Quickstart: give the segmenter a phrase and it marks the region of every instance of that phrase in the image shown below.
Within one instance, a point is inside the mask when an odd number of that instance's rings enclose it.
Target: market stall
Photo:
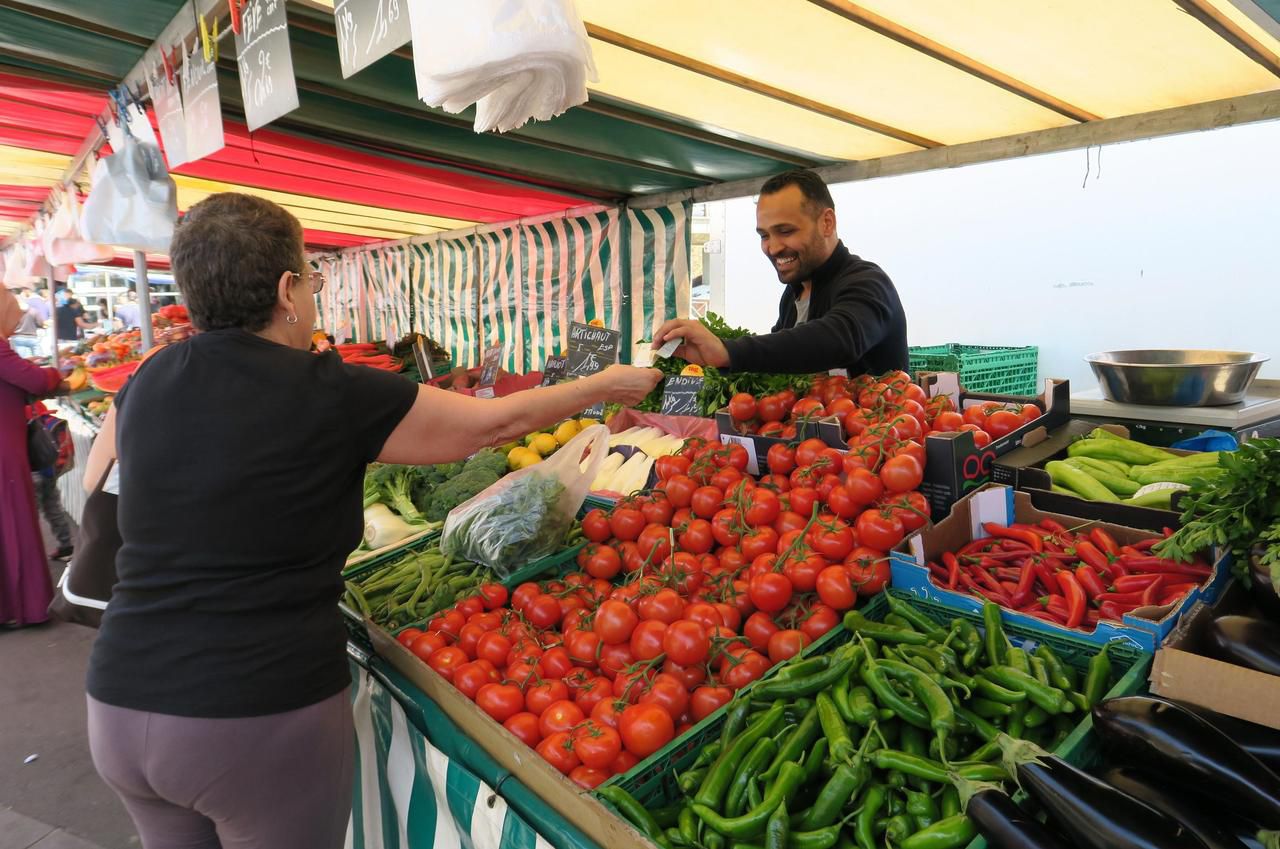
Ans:
[[[1091,406],[1063,381],[1042,380],[1026,351],[998,351],[986,384],[965,360],[881,375],[730,374],[660,359],[666,382],[637,410],[595,409],[454,465],[370,468],[365,482],[366,538],[344,572],[360,756],[351,845],[765,846],[872,847],[1207,845],[1212,828],[1178,792],[1194,781],[1269,846],[1280,828],[1280,780],[1246,750],[1275,762],[1275,700],[1259,711],[1248,693],[1275,691],[1274,586],[1279,445],[1261,438],[1233,451],[1168,450],[1148,424],[1215,425],[1251,440],[1271,418],[1256,401],[1159,415],[1115,400]],[[173,46],[222,86],[212,99],[231,116],[203,158],[171,163],[178,210],[216,191],[243,190],[280,202],[303,222],[310,259],[332,283],[319,295],[322,327],[346,361],[406,373],[413,357],[397,344],[420,333],[452,364],[477,371],[473,395],[578,377],[631,355],[664,319],[687,314],[691,203],[753,194],[768,174],[809,165],[834,183],[1279,118],[1277,19],[1249,0],[1160,0],[1064,8],[925,11],[913,4],[795,3],[788,18],[740,4],[579,2],[600,74],[585,105],[510,133],[473,135],[472,120],[420,105],[408,35],[353,70],[342,10],[320,2],[290,3],[283,33],[295,106],[263,122],[237,61],[215,58],[242,5],[148,0],[112,14],[67,0],[56,10],[22,2],[0,8],[8,41],[1,51],[0,181],[76,190],[104,141],[117,148],[131,107],[126,96],[104,113],[100,89],[122,83],[162,93]],[[51,201],[0,185],[1,234],[18,243]],[[106,339],[80,376],[109,385],[146,351],[115,351]],[[795,71],[796,43],[833,62],[821,79]],[[708,316],[707,327],[721,339],[744,333]],[[1036,806],[1013,806],[1019,784]]]

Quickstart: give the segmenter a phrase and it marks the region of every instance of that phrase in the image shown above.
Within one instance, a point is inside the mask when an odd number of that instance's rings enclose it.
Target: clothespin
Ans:
[[[243,0],[228,0],[231,25],[234,35],[242,35],[242,22],[240,13]]]
[[[105,121],[100,114],[94,116],[95,121],[101,133],[104,140],[109,139],[108,127]]]
[[[210,40],[210,34],[205,22],[204,16],[197,13],[198,28],[202,49],[203,57],[206,62],[213,62],[213,47]]]

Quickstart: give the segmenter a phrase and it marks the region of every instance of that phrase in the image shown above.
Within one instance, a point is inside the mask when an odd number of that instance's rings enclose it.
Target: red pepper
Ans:
[[[979,587],[974,590],[980,595],[999,604],[1004,607],[1011,607],[1010,599],[1002,592],[999,593]]]
[[[1083,621],[1086,604],[1086,599],[1084,591],[1073,572],[1065,570],[1057,575],[1067,604],[1067,627],[1075,628]]]
[[[1046,518],[1042,520],[1038,523],[1040,527],[1048,531],[1059,534],[1067,532],[1065,526],[1054,520]]]
[[[1006,595],[1010,597],[1010,602],[1012,603],[1014,593],[1017,591],[1017,585],[1014,581],[999,580],[998,582]]]
[[[1140,605],[1142,600],[1143,591],[1131,591],[1122,593],[1118,592],[1112,593],[1108,593],[1100,597],[1100,602],[1110,602],[1122,605],[1131,604],[1135,606]]]
[[[1212,570],[1207,566],[1183,563],[1158,557],[1140,557],[1122,556],[1119,561],[1127,568],[1137,571],[1188,575],[1201,578],[1207,578],[1212,574]]]
[[[1107,601],[1100,605],[1098,609],[1098,614],[1101,619],[1115,621],[1119,622],[1123,620],[1123,614],[1127,611],[1113,602]]]
[[[948,576],[947,570],[933,561],[928,562],[928,569],[933,576],[942,580],[946,580]]]
[[[1118,552],[1118,545],[1112,536],[1105,529],[1098,527],[1094,527],[1089,533],[1089,538],[1097,548],[1109,556],[1115,556]]]
[[[1136,574],[1117,577],[1113,583],[1115,591],[1121,593],[1141,591],[1154,582],[1162,580],[1164,574]]]
[[[1055,571],[1046,560],[1036,559],[1034,565],[1035,571],[1041,582],[1051,594],[1056,594],[1061,592],[1061,588],[1056,577]]]
[[[956,589],[960,573],[960,568],[959,561],[953,553],[949,552],[943,552],[942,559],[947,569],[947,588],[952,590]]]
[[[1173,529],[1166,527],[1162,527],[1162,533],[1165,538],[1170,538],[1174,533]]]
[[[1142,540],[1132,544],[1131,546],[1126,546],[1121,549],[1121,553],[1130,553],[1125,549],[1132,549],[1138,551],[1148,551],[1157,543],[1163,540],[1159,537],[1153,537],[1153,538]]]
[[[1016,583],[1020,581],[1024,570],[1013,566],[1000,566],[994,570],[997,578],[1000,582],[1010,581]]]
[[[988,522],[983,525],[984,530],[993,537],[1023,542],[1034,551],[1038,553],[1043,551],[1043,539],[1040,535],[1024,530],[1002,526],[996,523]]]
[[[1180,591],[1187,592],[1200,586],[1198,583],[1190,582],[1170,583],[1170,579],[1166,579],[1162,595]]]
[[[1023,564],[1012,599],[1013,603],[1020,608],[1027,604],[1031,597],[1036,575],[1036,568],[1029,559]]]
[[[1075,548],[1076,552],[1085,563],[1099,570],[1105,570],[1108,565],[1108,559],[1092,542],[1082,539],[1077,542]]]
[[[1062,595],[1052,594],[1040,599],[1041,603],[1049,614],[1057,619],[1065,626],[1068,616],[1068,609],[1065,599]]]
[[[1182,590],[1177,592],[1169,591],[1162,595],[1158,602],[1159,606],[1165,606],[1176,602],[1185,597],[1187,590]]]
[[[1090,565],[1082,565],[1076,569],[1074,575],[1081,586],[1088,595],[1090,599],[1095,600],[1106,592],[1106,588],[1097,572]]]
[[[1084,620],[1084,624],[1089,627],[1085,630],[1092,630],[1101,621],[1101,617],[1098,611],[1094,609],[1087,609]]]
[[[1006,594],[1002,586],[997,582],[993,576],[984,569],[979,568],[971,569],[971,574],[973,574],[976,580],[984,585],[992,591],[1001,595]]]
[[[1044,539],[1052,535],[1052,532],[1037,525],[1024,523],[1014,523],[1008,526],[1012,529],[1026,531]]]
[[[959,556],[964,556],[972,554],[980,550],[984,547],[992,543],[992,540],[988,538],[983,538],[974,540],[962,547],[956,554]]]
[[[1141,602],[1145,606],[1154,604],[1158,600],[1160,591],[1164,584],[1164,575],[1157,575],[1156,580],[1151,583],[1142,591]]]
[[[1048,611],[1039,609],[1024,611],[1029,615],[1042,620],[1061,625],[1065,623],[1065,617],[1057,617]]]

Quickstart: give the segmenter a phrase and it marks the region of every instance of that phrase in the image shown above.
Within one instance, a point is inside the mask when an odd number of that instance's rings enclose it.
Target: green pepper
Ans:
[[[829,666],[830,656],[826,654],[804,659],[796,659],[786,663],[775,673],[774,678],[783,680],[808,676],[824,670]]]
[[[697,844],[697,820],[692,810],[687,804],[683,804],[677,818],[677,830],[682,839],[689,844]]]
[[[706,832],[702,838],[702,846],[706,849],[727,849],[727,840],[720,834],[713,832]]]
[[[976,715],[989,719],[996,719],[1009,716],[1013,710],[1013,705],[1003,703],[980,697],[969,701],[970,708]]]
[[[925,739],[922,729],[909,725],[903,725],[900,732],[899,746],[901,750],[909,754],[923,757],[928,755],[928,744]],[[908,782],[918,789],[923,789],[925,784],[924,780],[917,777],[911,777]]]
[[[1071,679],[1066,668],[1048,645],[1042,644],[1035,650],[1034,655],[1044,663],[1051,684],[1059,689],[1066,691],[1073,689]]]
[[[664,832],[647,809],[626,791],[615,785],[597,788],[596,793],[615,808],[639,831],[659,846],[668,849],[671,845]]]
[[[948,632],[921,611],[913,607],[906,601],[897,597],[890,592],[886,592],[882,594],[890,609],[893,613],[909,622],[916,630],[925,634],[933,641],[941,643],[947,639]]]
[[[859,685],[849,689],[849,706],[853,722],[863,727],[868,727],[877,717],[878,709],[873,700],[871,692],[867,687]]]
[[[855,835],[859,849],[878,849],[876,838],[875,827],[879,812],[886,800],[887,792],[883,785],[876,784],[871,786],[863,796],[861,809],[855,820]]]
[[[698,791],[693,798],[694,802],[712,809],[719,807],[723,800],[733,776],[737,772],[739,765],[748,752],[763,737],[771,735],[783,718],[783,703],[779,702],[763,714],[749,726],[725,749],[712,766]]]
[[[988,664],[999,664],[1004,663],[1010,644],[1004,633],[1000,612],[1000,606],[994,602],[988,601],[983,604],[983,618],[985,633],[985,643]]]
[[[975,714],[970,710],[960,706],[956,707],[957,721],[960,729],[972,732],[985,741],[994,740],[1000,731],[993,725]]]
[[[709,769],[708,767],[700,767],[692,769],[686,771],[679,776],[678,782],[678,786],[681,791],[687,795],[695,792],[701,785]]]
[[[978,675],[976,679],[975,689],[978,695],[989,700],[1008,705],[1016,704],[1027,700],[1027,694],[1023,691],[1006,688],[985,677]]]
[[[830,849],[835,846],[840,837],[841,831],[841,826],[837,824],[820,829],[803,832],[791,832],[787,845],[789,849]]]
[[[703,766],[709,766],[721,752],[722,748],[721,741],[718,739],[704,746],[691,766],[691,768],[695,768]]]
[[[929,827],[916,832],[900,842],[897,849],[955,849],[965,846],[977,836],[976,825],[964,814],[956,815],[940,820]]]
[[[1031,674],[1031,669],[1028,656],[1024,650],[1018,647],[1010,647],[1006,652],[1006,661],[1004,665],[1009,666],[1029,675]]]
[[[753,809],[762,804],[763,798],[762,792],[758,781],[748,782],[747,799],[749,809]]]
[[[872,760],[877,768],[885,770],[897,770],[908,775],[912,775],[937,784],[943,784],[948,781],[947,770],[942,764],[928,758],[913,755],[897,750],[881,749],[872,754]],[[1009,774],[999,765],[980,763],[953,764],[952,772],[971,780],[994,781],[1006,780]]]
[[[973,667],[983,647],[983,642],[979,635],[977,630],[973,623],[963,619],[955,619],[953,624],[958,630],[965,642],[966,647],[961,658],[961,663],[965,669],[969,669]]]
[[[909,620],[892,612],[888,612],[881,621],[885,624],[910,631],[919,631]]]
[[[1036,729],[1048,722],[1050,715],[1038,705],[1033,705],[1026,713],[1024,720],[1025,727],[1029,729]]]
[[[776,776],[783,763],[796,760],[810,748],[821,732],[817,709],[816,705],[809,710],[784,743],[780,744],[769,766],[760,773],[760,778],[765,781],[770,781]]]
[[[962,806],[957,788],[953,785],[948,785],[944,790],[941,797],[939,805],[939,811],[941,818],[948,818],[953,816],[962,812]]]
[[[1027,702],[1022,702],[1014,706],[1014,711],[1008,719],[1005,725],[1005,733],[1012,737],[1018,738],[1023,736],[1025,729],[1025,717],[1031,705]]]
[[[1048,670],[1047,664],[1039,657],[1032,655],[1027,658],[1030,665],[1031,673],[1035,679],[1045,686],[1056,686],[1051,681]]]
[[[1110,643],[1104,645],[1101,651],[1091,659],[1088,665],[1083,692],[1085,701],[1090,709],[1101,701],[1108,689],[1111,672],[1111,664],[1109,656]]]
[[[813,804],[805,814],[798,827],[805,832],[829,826],[837,820],[844,807],[848,805],[869,776],[869,772],[860,761],[856,763],[845,763],[838,766],[821,790]]]
[[[910,816],[904,813],[890,817],[885,829],[884,836],[887,843],[891,846],[900,845],[902,841],[909,837],[913,831],[913,825]]]
[[[956,730],[956,722],[953,704],[942,687],[916,668],[899,662],[889,661],[879,661],[878,663],[885,673],[907,684],[929,715],[929,726],[937,736],[940,742]],[[911,721],[904,716],[904,720]]]
[[[747,786],[751,782],[755,780],[765,765],[777,750],[777,745],[772,738],[766,737],[759,740],[744,759],[731,783],[726,797],[725,808],[725,816],[732,817],[740,815],[745,807]]]
[[[803,678],[784,680],[769,679],[761,682],[755,686],[752,697],[770,699],[792,699],[803,696],[810,696],[828,688],[838,680],[847,676],[862,654],[862,648],[851,644],[847,644],[836,650],[829,665],[825,670]]]
[[[812,781],[822,767],[828,751],[828,741],[824,738],[817,741],[806,757],[803,766],[803,784],[807,785]]]
[[[832,697],[827,692],[820,692],[816,698],[816,708],[822,732],[828,742],[830,755],[836,762],[846,762],[853,754],[855,749],[845,721],[841,716]]]
[[[907,783],[907,777],[905,773],[897,770],[890,770],[886,775],[884,779],[886,787],[895,790],[900,790],[905,788]],[[890,795],[890,801],[897,800],[897,795]]]
[[[836,682],[831,689],[831,697],[834,702],[841,717],[846,723],[857,724],[853,714],[849,698],[849,681],[847,677]]]
[[[787,762],[778,773],[778,777],[759,804],[745,814],[731,818],[723,817],[713,809],[696,801],[691,806],[694,812],[708,828],[723,836],[738,839],[752,838],[760,835],[774,812],[797,792],[804,778],[804,768],[793,762]]]
[[[721,751],[725,750],[739,735],[746,726],[748,715],[751,709],[751,704],[745,699],[734,702],[726,713],[724,725],[719,740]]]
[[[859,611],[853,610],[846,613],[843,622],[847,630],[860,634],[865,638],[873,639],[886,643],[907,643],[919,645],[928,645],[931,639],[925,634],[891,626],[869,620]]]
[[[660,827],[665,829],[677,825],[680,813],[687,810],[687,805],[682,800],[680,803],[657,808],[651,811],[651,813],[655,821]]]
[[[938,807],[929,793],[910,790],[906,790],[907,812],[913,819],[917,830],[927,828],[939,819]]]
[[[891,710],[905,722],[923,728],[930,728],[930,718],[926,710],[903,697],[893,688],[882,666],[886,661],[869,661],[862,668],[861,673],[862,679],[867,685],[882,705]]]
[[[1030,675],[1011,666],[996,665],[985,669],[982,674],[1004,687],[1025,692],[1030,701],[1052,715],[1063,712],[1067,704],[1064,694],[1055,688],[1043,685]]]
[[[784,799],[776,808],[767,821],[765,832],[764,849],[788,849],[788,844],[790,833],[790,826],[786,803]]]

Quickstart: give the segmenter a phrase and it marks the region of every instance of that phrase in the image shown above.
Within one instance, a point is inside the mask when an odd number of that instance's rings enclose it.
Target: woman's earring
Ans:
[[[293,325],[298,322],[298,318],[296,314],[289,314],[286,318],[286,323]]]

